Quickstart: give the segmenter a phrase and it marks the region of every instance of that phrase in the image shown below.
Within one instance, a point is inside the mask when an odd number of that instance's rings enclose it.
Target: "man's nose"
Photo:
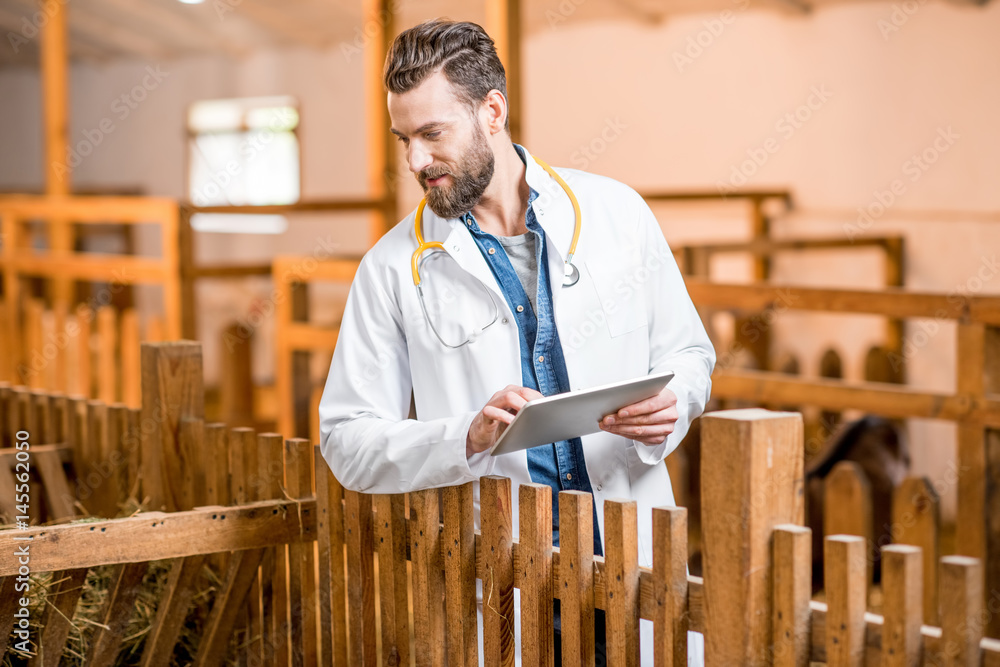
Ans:
[[[431,165],[433,161],[429,153],[418,146],[410,144],[408,157],[409,167],[410,171],[416,174]]]

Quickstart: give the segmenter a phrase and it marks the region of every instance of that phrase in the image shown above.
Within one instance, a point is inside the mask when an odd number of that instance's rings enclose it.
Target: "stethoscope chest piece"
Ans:
[[[577,267],[570,260],[564,263],[564,274],[563,287],[570,287],[576,284],[580,278],[580,273]]]

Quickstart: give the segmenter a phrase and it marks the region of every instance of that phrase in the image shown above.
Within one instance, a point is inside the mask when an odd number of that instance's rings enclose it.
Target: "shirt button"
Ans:
[[[516,308],[517,312],[523,312],[524,308],[523,305],[518,305]]]
[[[503,318],[501,323],[505,325],[508,324],[508,320],[507,318]]]
[[[597,491],[601,491],[603,487],[601,484],[598,484],[597,487]]]
[[[538,359],[539,362],[544,362],[544,356],[539,356]]]
[[[495,254],[495,248],[492,248],[492,247],[488,249],[488,254],[493,255]]]
[[[566,479],[569,480],[573,479],[572,478],[572,475],[569,473],[566,474]]]

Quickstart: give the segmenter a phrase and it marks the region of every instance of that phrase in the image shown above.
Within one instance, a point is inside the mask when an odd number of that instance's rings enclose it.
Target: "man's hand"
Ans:
[[[543,397],[542,393],[529,388],[509,385],[502,390],[496,393],[476,416],[471,424],[467,438],[466,455],[468,457],[475,453],[484,451],[492,447],[508,424],[512,422],[516,414],[528,401]]]
[[[598,423],[602,430],[635,440],[649,446],[660,445],[673,430],[679,415],[676,408],[677,397],[670,389],[664,388],[658,395],[620,409],[616,414],[606,416]]]

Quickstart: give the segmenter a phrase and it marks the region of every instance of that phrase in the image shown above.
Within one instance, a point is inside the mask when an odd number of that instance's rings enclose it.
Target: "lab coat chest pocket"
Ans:
[[[598,296],[610,335],[617,337],[647,326],[648,322],[640,270],[641,265],[638,250],[633,249],[586,259],[586,267]]]

